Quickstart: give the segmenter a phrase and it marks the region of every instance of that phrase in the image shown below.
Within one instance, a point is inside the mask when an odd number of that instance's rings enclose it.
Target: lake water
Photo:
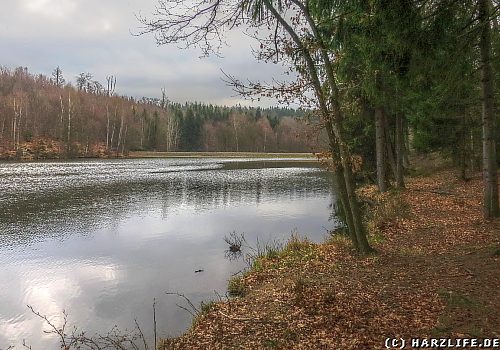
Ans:
[[[228,279],[246,266],[242,260],[231,261],[224,257],[228,247],[223,238],[232,232],[243,233],[250,245],[277,239],[284,240],[294,231],[320,242],[336,223],[329,221],[332,199],[330,178],[327,173],[311,164],[289,160],[283,162],[249,159],[144,159],[17,163],[0,163],[0,350],[12,345],[20,349],[23,339],[35,349],[57,348],[57,337],[43,333],[49,327],[28,309],[27,304],[60,325],[63,309],[68,313],[68,323],[90,333],[106,333],[116,324],[120,329],[133,328],[135,318],[149,338],[153,327],[152,301],[156,299],[156,315],[159,336],[178,335],[189,327],[192,316],[174,304],[184,302],[173,296],[166,295],[165,291],[183,293],[196,304],[225,293]]]

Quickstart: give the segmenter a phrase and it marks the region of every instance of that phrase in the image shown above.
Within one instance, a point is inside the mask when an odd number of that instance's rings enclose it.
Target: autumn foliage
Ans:
[[[78,157],[106,157],[126,154],[130,150],[165,151],[192,151],[297,152],[308,152],[317,144],[316,140],[307,136],[308,126],[298,118],[305,112],[286,108],[252,108],[239,106],[231,107],[192,103],[179,104],[169,101],[164,93],[162,98],[146,98],[138,99],[116,95],[113,89],[105,89],[102,84],[92,80],[92,74],[79,75],[76,86],[61,82],[62,72],[59,68],[54,78],[29,73],[27,68],[20,67],[12,71],[0,67],[0,159],[36,159]]]

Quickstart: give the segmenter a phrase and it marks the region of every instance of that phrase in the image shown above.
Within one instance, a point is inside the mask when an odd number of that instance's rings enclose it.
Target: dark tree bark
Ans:
[[[490,17],[491,13],[490,0],[479,0],[479,15],[481,28],[479,46],[480,46],[482,78],[482,110],[483,166],[484,191],[483,202],[483,213],[485,218],[498,217],[500,214],[498,192],[498,182],[496,158],[495,131],[493,97],[494,99],[493,76],[491,61],[491,34]]]
[[[355,250],[359,250],[359,246],[357,237],[355,233],[355,228],[352,216],[347,198],[348,198],[346,189],[344,181],[344,173],[342,167],[338,167],[334,172],[334,177],[335,189],[339,199],[342,211],[346,225],[348,230],[349,236],[355,249]],[[334,163],[338,164],[340,163],[338,159],[334,159]]]
[[[397,177],[396,163],[395,156],[392,143],[393,144],[390,133],[390,126],[388,118],[386,113],[383,110],[383,114],[384,130],[385,140],[387,160],[389,165],[392,172],[393,178],[396,179]]]
[[[296,1],[292,1],[300,8],[311,28],[313,34],[319,46],[321,58],[325,67],[326,75],[330,88],[329,94],[325,95],[319,77],[318,70],[309,49],[305,47],[298,35],[290,25],[282,16],[274,6],[271,0],[263,0],[265,6],[288,33],[299,49],[304,59],[307,72],[314,88],[326,129],[329,136],[332,154],[339,154],[340,164],[336,164],[343,171],[345,188],[347,198],[344,198],[344,202],[348,208],[352,218],[352,224],[355,233],[350,233],[351,237],[357,240],[352,243],[361,253],[366,254],[373,251],[368,242],[363,224],[360,206],[355,191],[355,183],[352,169],[351,156],[350,151],[344,138],[344,134],[342,122],[343,118],[342,111],[340,107],[338,87],[334,75],[333,65],[332,65],[320,33],[318,31],[314,22],[308,13],[309,9],[304,5]],[[330,107],[326,106],[328,100]]]
[[[396,187],[401,188],[405,188],[404,181],[403,155],[404,146],[403,127],[403,120],[404,118],[399,112],[396,116],[396,129],[395,136],[396,170]]]
[[[276,21],[276,29],[274,33],[274,47],[272,55],[276,55],[276,60],[280,60],[283,54],[288,63],[292,65],[313,91],[321,120],[327,131],[330,143],[330,148],[337,171],[335,176],[339,186],[339,194],[349,222],[349,214],[352,219],[352,224],[348,223],[354,246],[363,254],[371,252],[363,225],[360,206],[356,196],[351,154],[344,129],[343,113],[337,78],[332,60],[334,56],[330,49],[329,43],[331,39],[318,26],[310,12],[310,6],[315,6],[307,1],[291,0],[287,2],[268,0],[253,2],[241,1],[225,2],[196,0],[186,14],[174,14],[164,1],[160,1],[161,6],[157,7],[157,14],[167,18],[153,21],[141,20],[145,27],[142,34],[156,32],[162,33],[157,40],[158,44],[173,43],[183,43],[186,47],[198,45],[206,53],[214,51],[210,40],[220,38],[223,30],[237,27],[241,24],[249,24],[258,28],[264,28]],[[259,83],[252,86],[261,94],[266,90]],[[285,46],[281,53],[277,46]],[[175,0],[174,3],[180,3],[184,0]],[[286,38],[280,35],[286,33]]]
[[[467,178],[467,147],[468,141],[467,143],[466,122],[466,114],[464,110],[461,121],[462,123],[461,127],[460,144],[459,164],[460,166],[460,179],[465,181]]]
[[[376,159],[377,177],[377,181],[378,187],[380,192],[387,192],[387,182],[386,171],[387,167],[386,156],[386,141],[384,129],[384,116],[382,107],[376,107],[375,110],[375,120],[376,142]]]
[[[409,157],[410,149],[409,128],[408,121],[405,117],[404,122],[403,128],[404,130],[404,144],[403,165],[406,170],[410,167],[410,162]]]

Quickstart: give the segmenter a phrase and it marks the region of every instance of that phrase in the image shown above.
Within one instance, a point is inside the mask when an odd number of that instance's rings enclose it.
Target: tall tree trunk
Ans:
[[[351,211],[352,219],[355,230],[358,248],[364,254],[371,252],[373,250],[370,246],[367,239],[365,229],[362,222],[362,212],[355,191],[355,185],[354,176],[352,170],[351,157],[346,145],[342,145],[340,140],[340,153],[343,167],[345,184],[348,200]]]
[[[351,211],[349,206],[347,190],[346,189],[344,179],[344,173],[342,168],[340,164],[334,172],[334,178],[335,190],[340,203],[342,214],[346,224],[349,235],[355,250],[359,250],[359,246]]]
[[[110,124],[109,109],[109,105],[110,104],[106,103],[106,116],[107,120],[106,133],[106,151],[109,151],[109,146],[110,128]],[[141,140],[141,147],[142,145],[142,138]]]
[[[18,149],[20,144],[21,129],[22,123],[23,112],[22,103],[22,98],[21,101],[19,105],[18,121],[17,132],[17,144],[16,149]]]
[[[479,165],[478,167],[478,160],[476,156],[477,151],[476,147],[478,142],[477,142],[473,131],[471,128],[470,133],[470,155],[469,159],[470,163],[470,168],[472,172],[476,171],[481,170],[481,166]]]
[[[29,115],[28,100],[27,98],[25,102],[24,115],[24,130],[28,130]]]
[[[409,168],[410,164],[409,158],[410,148],[409,131],[409,127],[407,118],[404,118],[403,125],[404,145],[403,164],[404,168]]]
[[[387,155],[387,159],[391,169],[393,177],[395,180],[397,177],[397,172],[396,163],[390,132],[390,127],[388,117],[384,110],[383,114],[384,128],[384,134],[386,138],[385,145],[386,143]]]
[[[118,106],[116,106],[115,109],[113,122],[112,133],[111,131],[110,146],[109,144],[111,151],[113,148],[113,143],[115,132],[116,126],[117,110]]]
[[[342,113],[338,102],[334,101],[333,105],[335,117],[329,119],[337,143],[342,167],[347,198],[347,202],[349,207],[352,218],[352,224],[354,228],[356,240],[357,248],[361,253],[366,254],[372,252],[373,250],[370,246],[366,236],[366,232],[362,220],[362,214],[360,206],[355,190],[355,181],[352,169],[352,159],[349,148],[343,137],[344,135],[342,124]]]
[[[335,124],[333,118],[325,117],[325,126],[329,139],[329,144],[335,169],[334,174],[334,179],[338,197],[340,202],[351,240],[354,248],[364,254],[371,252],[372,248],[370,247],[366,238],[366,232],[362,223],[361,213],[355,192],[355,184],[350,163],[350,155],[347,147],[342,147],[341,127],[338,122]],[[349,165],[349,172],[345,167]]]
[[[144,144],[144,118],[141,114],[141,129],[140,142],[141,150],[143,150]],[[109,122],[108,123],[109,125]]]
[[[116,126],[116,122],[117,121],[113,120],[113,125],[110,138],[110,151],[112,151],[113,147],[113,143],[114,137]]]
[[[67,140],[67,150],[68,156],[70,155],[71,151],[71,101],[70,92],[68,92],[68,121]]]
[[[396,131],[395,135],[396,165],[396,187],[400,188],[404,188],[403,157],[404,142],[403,137],[403,117],[399,112],[396,116]]]
[[[64,105],[62,95],[60,95],[60,118],[59,122],[60,126],[59,131],[59,139],[62,143],[63,140],[64,132],[64,124],[63,120],[64,114]]]
[[[263,3],[266,7],[282,26],[299,48],[299,53],[304,59],[307,73],[315,91],[319,104],[320,111],[330,139],[330,147],[335,142],[338,146],[339,154],[341,163],[344,173],[344,181],[347,194],[347,201],[352,217],[355,230],[355,235],[357,242],[353,240],[353,243],[361,253],[366,254],[372,251],[366,237],[366,232],[363,227],[360,207],[355,192],[355,184],[351,164],[351,156],[347,145],[343,137],[344,133],[342,127],[342,111],[340,107],[339,100],[340,95],[335,78],[333,66],[330,60],[328,52],[320,34],[312,18],[309,14],[307,6],[298,1],[292,1],[301,9],[315,36],[319,43],[321,58],[324,64],[330,90],[328,94],[324,92],[318,73],[318,69],[309,49],[303,42],[300,37],[274,6],[273,0],[263,0]],[[328,108],[327,99],[331,108]],[[332,154],[337,150],[332,149]],[[355,237],[352,233],[350,237]]]
[[[13,149],[16,150],[17,150],[16,136],[17,118],[17,113],[18,115],[16,100],[14,97],[13,103],[14,115],[12,123],[12,133]]]
[[[491,51],[490,0],[479,0],[479,12],[481,29],[479,47],[480,45],[482,76],[482,122],[483,144],[483,170],[484,188],[483,213],[485,218],[498,217],[500,214],[498,192],[498,183],[496,157],[495,132],[493,96],[494,98],[493,75],[491,64]]]
[[[22,97],[20,102],[18,103],[16,99],[14,97],[14,109],[13,130],[13,140],[14,150],[18,151],[20,142],[20,138],[22,121],[22,111],[23,113],[22,104]]]
[[[124,152],[126,140],[127,135],[128,125],[125,125],[125,129],[123,138],[122,147],[122,155],[124,155]]]
[[[123,116],[123,111],[121,111],[120,124],[119,132],[118,137],[117,149],[117,153],[119,153],[119,149],[121,144],[122,138],[123,129],[124,125]]]
[[[266,147],[267,133],[266,129],[264,129],[264,139],[263,150],[264,154],[266,151]]]
[[[462,180],[466,180],[467,178],[467,145],[468,143],[466,129],[466,115],[465,111],[463,111],[462,118],[462,122],[460,136],[460,152],[459,156],[460,174],[460,179]]]
[[[3,136],[5,128],[5,122],[6,118],[4,114],[3,116],[2,123],[1,131],[0,132],[0,141],[4,140],[3,139]]]
[[[334,186],[339,202],[343,217],[347,226],[347,229],[354,248],[359,251],[359,245],[355,227],[349,202],[348,195],[345,183],[345,175],[339,155],[339,146],[335,141],[335,137],[331,126],[327,124],[326,129],[329,136],[329,142],[334,168],[333,178],[334,180]]]
[[[384,130],[384,117],[382,107],[375,107],[375,120],[376,142],[376,157],[377,179],[378,187],[380,192],[387,192],[386,161],[386,142]]]
[[[239,144],[238,133],[236,119],[236,117],[233,113],[233,126],[235,134],[236,148],[236,152],[239,152]]]

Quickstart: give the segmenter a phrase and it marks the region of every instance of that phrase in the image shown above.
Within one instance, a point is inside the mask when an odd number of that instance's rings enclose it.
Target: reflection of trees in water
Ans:
[[[297,199],[308,198],[329,193],[329,181],[327,177],[321,176],[294,175],[289,177],[274,177],[255,173],[254,176],[241,178],[221,175],[215,173],[213,177],[207,177],[201,178],[195,177],[187,178],[184,184],[183,191],[182,204],[188,204],[193,205],[195,209],[200,210],[224,206],[237,203],[259,203],[264,200]],[[166,200],[170,202],[167,205],[172,205],[172,196],[168,196]]]
[[[184,205],[188,205],[198,211],[227,206],[239,203],[247,204],[258,203],[268,200],[277,201],[285,199],[301,199],[328,194],[330,188],[328,176],[317,172],[305,173],[286,176],[282,173],[277,175],[259,170],[238,170],[234,171],[211,171],[170,174],[160,179],[121,181],[112,183],[96,184],[79,187],[61,187],[55,190],[36,192],[3,199],[0,202],[2,209],[0,213],[0,230],[3,234],[1,245],[19,243],[52,237],[61,237],[68,234],[77,233],[83,234],[101,227],[117,227],[120,221],[131,216],[144,215],[150,211],[160,209],[164,218]]]

